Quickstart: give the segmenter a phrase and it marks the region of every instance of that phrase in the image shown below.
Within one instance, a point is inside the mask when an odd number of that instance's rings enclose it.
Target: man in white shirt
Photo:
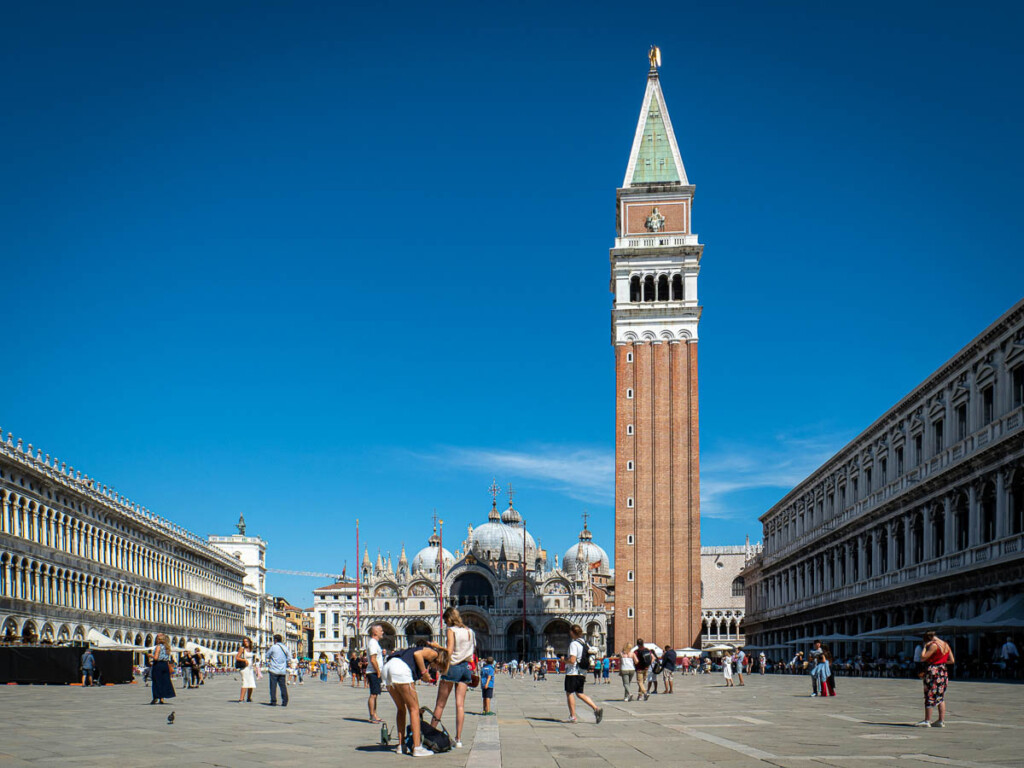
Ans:
[[[383,635],[383,627],[379,624],[373,624],[370,628],[367,650],[368,656],[368,664],[366,675],[370,693],[368,699],[369,718],[371,723],[379,724],[383,721],[378,717],[376,708],[378,696],[381,692],[381,676],[384,664],[383,650],[379,642]]]
[[[588,650],[581,639],[583,635],[583,628],[578,624],[571,627],[570,633],[572,640],[569,646],[564,683],[570,717],[568,722],[573,723],[577,722],[575,701],[577,697],[594,710],[596,723],[600,723],[603,717],[603,709],[598,707],[588,696],[583,693],[586,679],[585,674],[592,662],[583,661],[590,658]]]

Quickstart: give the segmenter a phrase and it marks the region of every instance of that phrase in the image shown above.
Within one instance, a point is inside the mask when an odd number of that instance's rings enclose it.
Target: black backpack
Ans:
[[[577,666],[580,671],[590,671],[592,666],[591,654],[588,645],[584,643],[581,643],[582,649],[582,654],[577,660]]]
[[[645,647],[637,648],[637,668],[641,670],[645,670],[649,668],[651,663],[651,650]]]
[[[434,714],[428,707],[421,707],[419,714],[421,721],[421,746],[435,753],[442,753],[451,751],[453,741],[441,721],[436,728],[430,724]],[[411,726],[407,726],[407,732],[405,738],[407,747],[412,750],[412,737]]]

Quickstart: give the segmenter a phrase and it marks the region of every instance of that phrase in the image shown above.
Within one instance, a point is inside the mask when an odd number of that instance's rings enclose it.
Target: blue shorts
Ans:
[[[462,683],[467,684],[471,682],[472,677],[472,673],[469,667],[469,663],[465,661],[460,663],[451,665],[446,673],[442,676],[442,680],[454,683]]]
[[[494,690],[493,686],[488,688],[482,688],[482,699],[493,699],[494,695]]]
[[[366,678],[369,684],[370,695],[378,696],[381,692],[381,679],[376,673],[367,673]]]

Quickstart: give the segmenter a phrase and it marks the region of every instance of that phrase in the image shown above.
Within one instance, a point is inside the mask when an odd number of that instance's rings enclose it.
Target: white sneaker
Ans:
[[[931,724],[931,727],[938,728],[944,728],[945,724],[943,720],[938,720]]]
[[[463,742],[462,744],[461,740],[456,740],[454,743],[454,748],[462,748],[463,746]]]
[[[418,746],[413,749],[412,754],[413,757],[426,757],[433,756],[433,752],[427,749],[422,746]]]
[[[930,728],[932,726],[930,722],[926,720],[923,720],[915,724],[916,727]]]

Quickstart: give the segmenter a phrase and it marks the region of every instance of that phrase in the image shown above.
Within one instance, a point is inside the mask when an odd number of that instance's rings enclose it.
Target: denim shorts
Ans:
[[[451,665],[448,670],[440,679],[454,683],[462,683],[467,684],[471,682],[472,677],[472,673],[469,667],[469,663],[465,661],[460,663]]]

